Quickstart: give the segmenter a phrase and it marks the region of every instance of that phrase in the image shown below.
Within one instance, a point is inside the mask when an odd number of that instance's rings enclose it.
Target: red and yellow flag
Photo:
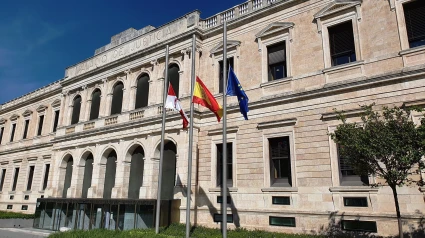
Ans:
[[[201,80],[197,76],[196,80],[193,97],[193,103],[196,103],[208,108],[209,109],[215,114],[219,123],[223,114],[223,110],[221,106],[210,92]]]

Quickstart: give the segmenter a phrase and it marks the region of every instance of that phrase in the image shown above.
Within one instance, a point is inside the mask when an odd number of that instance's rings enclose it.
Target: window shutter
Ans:
[[[284,42],[279,44],[268,47],[268,64],[270,65],[280,63],[285,61],[285,46]]]
[[[425,39],[425,1],[422,0],[418,0],[413,2],[405,4],[404,7],[405,19],[409,42],[418,40]]]
[[[349,21],[329,28],[329,32],[330,46],[331,56],[336,56],[342,54],[353,52],[355,51],[354,41],[354,37],[352,23],[353,22]]]

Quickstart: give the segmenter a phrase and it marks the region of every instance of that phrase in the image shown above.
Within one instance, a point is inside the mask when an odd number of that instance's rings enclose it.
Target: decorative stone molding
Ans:
[[[298,192],[298,187],[270,187],[268,188],[262,188],[261,191],[264,192],[268,192],[272,193],[277,192]]]
[[[47,106],[43,105],[41,105],[35,110],[40,113],[44,112],[47,108]]]
[[[217,128],[219,129],[215,129],[208,131],[208,135],[210,136],[214,135],[218,135],[223,133],[223,129],[221,128]],[[228,127],[226,130],[228,135],[229,132],[230,133],[235,133],[237,132],[239,127],[235,126],[233,127]]]
[[[425,99],[417,99],[419,100],[415,100],[407,101],[403,103],[403,107],[416,107],[414,106],[420,107],[424,107],[425,105]]]
[[[60,107],[61,101],[60,99],[56,99],[55,101],[52,101],[54,102],[50,105],[55,108],[57,107]]]
[[[215,188],[208,188],[208,191],[211,192],[215,193],[217,192],[221,192],[221,188],[219,187]],[[237,192],[238,190],[238,188],[236,187],[228,187],[227,190],[228,188],[228,192]]]
[[[21,158],[19,159],[15,159],[14,158],[13,163],[20,163],[24,160]]]
[[[361,0],[334,0],[333,2],[329,4],[314,15],[314,19],[316,20],[317,28],[319,34],[322,33],[322,29],[321,18],[326,17],[339,12],[355,7],[356,9],[357,21],[361,21],[362,16],[361,11]]]
[[[0,121],[0,125],[1,125],[5,124],[7,120],[3,118],[1,118]]]
[[[297,118],[289,118],[285,119],[276,121],[272,121],[266,122],[258,123],[257,128],[260,130],[266,128],[278,127],[287,126],[292,126],[296,124],[297,120]]]
[[[211,49],[210,54],[210,56],[214,57],[213,56],[213,55],[218,53],[222,52],[224,48],[223,47],[223,41],[220,42],[220,43],[215,46],[215,47]],[[241,45],[241,43],[240,41],[232,40],[228,40],[227,43],[227,49],[234,48],[232,47],[237,47]]]
[[[342,110],[342,114],[343,113],[345,117],[354,117],[359,116],[362,114],[363,110],[358,108],[354,109],[351,109],[346,111]],[[327,113],[322,114],[321,120],[322,119],[324,121],[330,120],[334,120],[338,119],[338,117],[339,113],[334,111],[333,112]]]
[[[343,186],[341,187],[330,187],[329,190],[331,192],[340,192],[359,193],[363,192],[370,193],[377,193],[379,190],[379,188],[376,188],[364,186]]]
[[[17,114],[13,114],[10,118],[11,122],[12,121],[18,120],[16,119],[19,118],[19,115]]]
[[[270,24],[264,28],[259,32],[256,35],[256,39],[258,43],[259,51],[260,53],[261,51],[261,38],[264,37],[265,37],[278,32],[287,31],[289,32],[289,41],[291,42],[293,41],[292,37],[293,33],[293,29],[295,25],[294,23],[290,22],[275,22]]]
[[[389,2],[390,7],[391,11],[395,11],[396,10],[395,1],[397,0],[388,0]]]
[[[27,109],[22,115],[24,117],[29,117],[33,112],[32,111]]]

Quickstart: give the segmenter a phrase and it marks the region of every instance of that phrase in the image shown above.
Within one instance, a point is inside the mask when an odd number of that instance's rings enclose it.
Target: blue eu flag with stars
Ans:
[[[230,66],[229,67],[228,80],[227,91],[226,95],[231,96],[237,96],[239,102],[240,110],[240,111],[243,115],[246,121],[247,120],[248,120],[247,112],[249,111],[248,106],[248,100],[249,100],[242,87],[238,79]]]

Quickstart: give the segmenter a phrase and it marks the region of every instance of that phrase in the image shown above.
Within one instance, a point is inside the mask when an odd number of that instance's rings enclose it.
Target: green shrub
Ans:
[[[13,219],[17,218],[24,219],[34,219],[34,214],[27,214],[11,212],[0,211],[0,219]]]
[[[77,230],[75,231],[59,232],[51,234],[48,238],[128,238],[162,238],[185,237],[185,224],[173,224],[171,225],[160,229],[160,233],[156,235],[154,229],[119,231],[115,231],[100,229],[85,231]],[[261,231],[262,230],[249,231],[243,228],[239,228],[237,229],[228,231],[228,237],[231,238],[302,238],[325,237],[323,236],[315,236],[300,234],[288,234],[271,232]],[[199,226],[197,227],[192,227],[191,237],[196,238],[217,238],[221,237],[221,233],[220,229],[215,229]]]

